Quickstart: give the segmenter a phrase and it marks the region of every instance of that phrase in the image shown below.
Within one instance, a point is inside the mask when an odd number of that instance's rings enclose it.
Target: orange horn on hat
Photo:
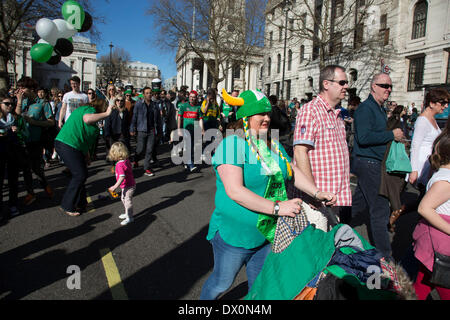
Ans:
[[[222,96],[225,102],[229,105],[236,106],[240,106],[244,105],[244,99],[242,98],[237,97],[233,97],[228,94],[224,88],[222,90]]]

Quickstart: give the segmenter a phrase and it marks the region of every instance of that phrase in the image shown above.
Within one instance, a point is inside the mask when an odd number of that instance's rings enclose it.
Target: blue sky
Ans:
[[[161,71],[163,80],[176,75],[175,50],[169,51],[161,49],[152,43],[155,39],[155,31],[152,27],[153,22],[152,17],[145,14],[150,6],[150,0],[109,0],[109,4],[106,0],[94,0],[92,3],[97,14],[105,17],[106,23],[96,25],[101,33],[101,40],[96,43],[98,52],[98,57],[105,54],[109,54],[110,49],[109,44],[123,48],[129,52],[133,61],[139,61],[153,64],[159,67]],[[83,34],[78,34],[84,36]]]

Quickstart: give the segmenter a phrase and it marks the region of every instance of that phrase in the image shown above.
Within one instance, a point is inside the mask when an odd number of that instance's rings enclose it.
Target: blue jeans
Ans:
[[[203,286],[202,291],[200,296],[200,300],[214,300],[221,294],[230,288],[233,283],[235,278],[243,265],[246,265],[246,270],[249,290],[262,268],[265,260],[271,249],[270,243],[266,242],[262,246],[252,249],[247,249],[239,247],[235,247],[228,244],[221,238],[218,231],[214,238],[210,241],[213,247],[214,259],[214,268],[212,273]]]
[[[381,162],[374,159],[362,158],[355,155],[354,162],[354,172],[358,178],[358,183],[352,201],[352,218],[364,210],[368,207],[370,219],[370,230],[374,246],[386,257],[391,258],[391,246],[389,236],[388,227],[390,212],[389,200],[385,197],[379,195],[379,191],[381,180]]]

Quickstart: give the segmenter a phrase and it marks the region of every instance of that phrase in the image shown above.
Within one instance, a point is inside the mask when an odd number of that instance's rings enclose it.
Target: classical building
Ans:
[[[171,90],[177,87],[177,77],[175,76],[168,79],[164,80],[163,84],[163,88],[167,90]]]
[[[219,77],[225,79],[217,84],[217,88],[219,92],[224,88],[228,91],[236,89],[241,91],[251,89],[262,89],[262,80],[261,69],[263,62],[263,48],[254,45],[248,47],[246,56],[238,56],[231,54],[227,54],[229,57],[226,61],[219,63]],[[212,86],[213,82],[213,78],[210,70],[208,70],[208,63],[217,60],[210,40],[195,40],[195,45],[203,55],[203,59],[192,50],[186,49],[187,46],[183,46],[181,41],[176,55],[177,73],[177,87],[186,86],[191,90],[206,90]],[[233,31],[237,28],[242,28],[237,21],[239,17],[245,15],[245,1],[241,0],[235,1],[229,1],[217,0],[210,3],[221,7],[224,16],[219,19],[221,24],[227,25],[226,30],[221,31],[223,39],[226,39],[234,44],[239,42],[237,33]],[[230,48],[225,45],[219,49],[230,52]],[[210,63],[209,66],[214,65],[214,63]]]
[[[70,89],[69,79],[73,76],[78,76],[81,80],[82,85],[80,90],[86,91],[90,88],[94,88],[97,82],[96,78],[97,52],[96,45],[91,43],[89,39],[83,36],[75,35],[73,38],[74,51],[69,57],[62,57],[61,61],[56,65],[50,65],[46,63],[41,63],[33,62],[33,78],[38,81],[40,85],[47,88],[51,88],[55,87],[66,91]]]
[[[367,0],[299,0],[295,1],[277,0],[268,0],[266,11],[265,50],[263,72],[264,87],[266,94],[275,94],[287,100],[294,97],[308,99],[318,94],[318,81],[321,62],[325,64],[335,63],[346,67],[348,78],[350,82],[349,96],[357,95],[365,99],[369,93],[370,81],[373,74],[383,71],[389,72],[393,82],[393,91],[390,99],[400,104],[410,105],[413,101],[417,107],[422,104],[425,89],[431,85],[444,85],[450,83],[450,2],[446,0],[376,0],[370,7]],[[301,28],[317,31],[316,35],[320,38],[319,26],[315,21],[324,21],[325,17],[329,18],[328,25],[332,35],[329,42],[321,47],[318,42],[310,38],[298,36],[295,30]],[[337,28],[333,30],[334,20],[344,16],[351,32],[345,32]],[[311,15],[305,3],[315,10],[315,18]],[[364,19],[357,19],[365,13]],[[320,60],[323,53],[324,59]]]
[[[151,83],[153,79],[161,77],[161,72],[157,66],[153,64],[137,61],[129,61],[121,67],[120,72],[116,81],[115,85],[120,86],[133,86],[134,88],[141,89],[147,86],[151,87]],[[106,65],[106,69],[101,67],[103,66],[98,62],[97,69],[97,76],[99,79],[99,85],[103,87],[107,86],[107,81],[103,79],[101,74],[103,69],[108,70]]]
[[[7,67],[9,78],[9,85],[15,87],[18,80],[23,76],[32,76],[32,59],[30,55],[30,50],[32,46],[33,40],[32,31],[31,27],[26,29],[18,29],[10,42],[11,58],[8,62]]]

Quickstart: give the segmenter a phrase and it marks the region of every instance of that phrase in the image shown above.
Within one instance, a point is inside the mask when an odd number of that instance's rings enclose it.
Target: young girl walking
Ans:
[[[107,158],[111,161],[117,162],[115,166],[116,184],[112,186],[108,189],[112,194],[119,186],[122,190],[121,199],[125,208],[125,212],[118,217],[123,220],[120,225],[126,225],[134,220],[133,217],[133,211],[132,198],[136,188],[136,184],[133,176],[132,165],[129,159],[129,151],[123,142],[115,142],[111,147]]]

